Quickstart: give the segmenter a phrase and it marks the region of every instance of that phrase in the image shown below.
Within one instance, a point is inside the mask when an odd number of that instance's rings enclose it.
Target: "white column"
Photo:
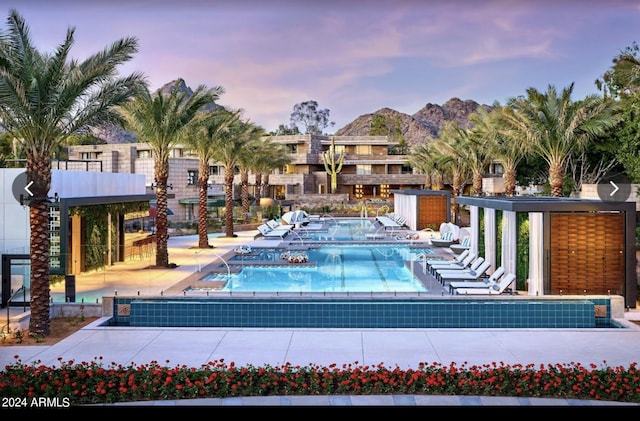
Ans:
[[[516,273],[516,269],[517,255],[516,251],[517,247],[517,216],[515,212],[511,211],[503,211],[502,224],[502,243],[501,264],[504,268],[506,273]]]
[[[544,234],[543,223],[543,213],[537,212],[529,212],[529,257],[528,290],[529,295],[544,295],[543,277],[544,259],[543,234]]]
[[[495,268],[496,258],[496,226],[495,209],[485,208],[484,211],[484,218],[485,222],[484,226],[485,236],[485,256],[484,254],[485,261],[489,262],[492,268]]]
[[[470,210],[470,215],[471,237],[471,243],[470,252],[478,254],[479,232],[479,208],[476,206],[469,206]]]

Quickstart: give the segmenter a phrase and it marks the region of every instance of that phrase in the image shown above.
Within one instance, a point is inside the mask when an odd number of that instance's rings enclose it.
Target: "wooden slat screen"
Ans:
[[[440,224],[446,221],[448,211],[447,206],[446,196],[433,195],[435,196],[419,196],[418,229],[422,229],[428,226],[429,224],[434,225],[439,228]]]
[[[550,282],[552,294],[585,294],[612,294],[623,295],[625,280],[624,247],[624,216],[620,214],[573,214],[551,214]]]

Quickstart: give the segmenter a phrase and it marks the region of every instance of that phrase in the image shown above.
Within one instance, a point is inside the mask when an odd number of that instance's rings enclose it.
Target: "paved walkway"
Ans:
[[[12,363],[16,354],[26,363],[38,361],[46,365],[57,365],[59,360],[89,361],[101,357],[104,364],[143,364],[155,360],[172,366],[183,364],[196,367],[216,359],[241,365],[330,364],[384,365],[403,368],[417,368],[421,362],[472,366],[495,362],[509,364],[536,364],[577,363],[628,367],[631,363],[640,361],[640,326],[630,323],[631,319],[640,320],[640,311],[627,311],[622,322],[628,329],[318,329],[160,328],[100,327],[107,318],[101,319],[53,346],[22,346],[0,347],[0,367]],[[155,263],[143,260],[121,263],[101,272],[79,276],[76,280],[78,302],[82,296],[91,303],[91,297],[113,295],[117,289],[119,295],[154,295],[167,291],[238,245],[253,242],[255,231],[239,233],[237,238],[216,238],[211,241],[215,248],[203,251],[194,248],[197,244],[197,236],[169,238],[169,260],[179,265],[174,269],[147,269]],[[380,396],[284,396],[139,402],[122,405],[184,406],[372,406],[530,406],[605,406],[630,404],[599,401],[503,397],[384,395]],[[54,301],[64,300],[64,285],[52,288]]]

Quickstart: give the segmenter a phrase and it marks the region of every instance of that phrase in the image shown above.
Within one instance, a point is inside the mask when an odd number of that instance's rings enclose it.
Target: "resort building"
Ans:
[[[294,135],[270,137],[273,142],[284,145],[290,156],[292,162],[269,173],[267,192],[264,196],[285,203],[317,202],[326,204],[328,200],[346,203],[367,200],[382,201],[392,203],[393,189],[424,189],[425,176],[412,169],[408,164],[408,156],[398,143],[390,140],[385,136],[332,136]],[[145,175],[148,192],[152,194],[154,156],[149,145],[142,143],[67,146],[68,161],[65,168],[118,173],[132,173]],[[169,162],[169,174],[170,196],[168,204],[173,213],[170,219],[181,221],[197,221],[198,175],[198,157],[184,145],[176,145],[171,152]],[[212,162],[209,167],[209,197],[211,206],[222,206],[224,169],[219,163]],[[344,156],[343,165],[337,176],[337,190],[331,193],[331,179],[324,166],[323,155],[333,145],[335,153]],[[249,193],[255,196],[258,188],[254,174],[249,173]],[[239,198],[240,175],[236,174],[234,182],[234,197]]]

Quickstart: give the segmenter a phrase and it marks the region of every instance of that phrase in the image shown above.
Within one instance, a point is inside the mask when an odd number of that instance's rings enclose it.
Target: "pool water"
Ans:
[[[223,288],[214,288],[219,291],[247,291],[264,292],[268,291],[339,292],[423,292],[427,290],[414,273],[412,264],[425,256],[434,252],[430,249],[396,245],[373,245],[334,244],[310,247],[299,250],[291,250],[275,248],[267,249],[253,249],[251,255],[236,255],[229,259],[228,264],[237,273],[211,273],[197,281],[189,290],[207,290],[215,280],[217,285],[226,282]],[[299,263],[290,263],[289,258],[301,256]]]

